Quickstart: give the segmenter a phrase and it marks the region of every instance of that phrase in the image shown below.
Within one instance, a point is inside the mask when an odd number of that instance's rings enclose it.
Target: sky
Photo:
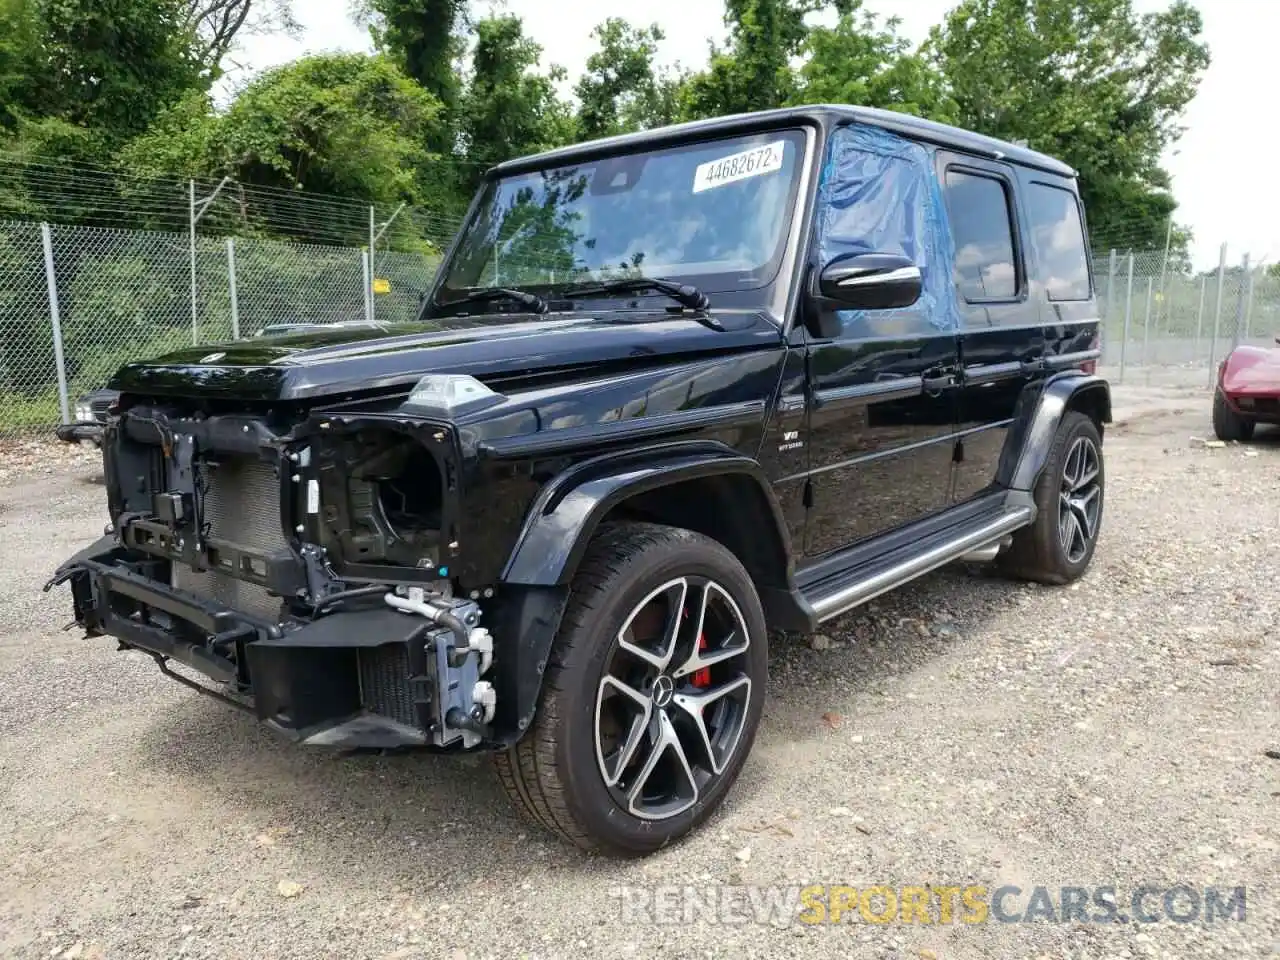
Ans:
[[[1280,37],[1280,3],[1275,0],[1200,0],[1205,35],[1213,61],[1183,119],[1187,131],[1166,157],[1179,207],[1175,219],[1193,230],[1192,260],[1196,270],[1217,265],[1221,243],[1226,243],[1228,262],[1235,264],[1248,252],[1254,263],[1280,261],[1280,192],[1273,169],[1275,133],[1258,104],[1273,102],[1275,38]],[[659,50],[659,62],[695,68],[705,64],[709,40],[724,37],[721,0],[651,0],[638,6],[633,0],[506,0],[497,8],[523,17],[526,30],[544,49],[543,65],[560,64],[576,78],[594,47],[590,34],[595,25],[614,15],[638,24],[656,22],[668,36]],[[235,56],[241,67],[228,78],[238,84],[255,72],[308,53],[370,49],[368,32],[351,21],[349,0],[298,0],[294,7],[304,30],[298,40],[249,36]],[[955,0],[867,0],[866,7],[877,14],[901,17],[901,33],[918,43],[943,16]],[[1154,10],[1166,5],[1162,0],[1134,0],[1139,11]]]

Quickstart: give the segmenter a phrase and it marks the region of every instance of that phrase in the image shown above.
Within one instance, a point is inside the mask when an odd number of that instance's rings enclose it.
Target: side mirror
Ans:
[[[845,255],[830,261],[821,271],[818,281],[819,292],[825,298],[837,302],[840,307],[855,309],[885,309],[908,307],[919,299],[922,289],[922,275],[918,266],[908,258],[897,254],[870,253]]]

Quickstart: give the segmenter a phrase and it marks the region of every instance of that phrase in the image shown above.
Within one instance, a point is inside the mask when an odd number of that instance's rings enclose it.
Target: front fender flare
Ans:
[[[511,650],[496,661],[499,711],[495,746],[507,746],[522,738],[532,723],[550,653],[569,595],[569,584],[597,528],[609,511],[627,498],[679,482],[718,475],[747,475],[758,485],[772,516],[743,518],[743,522],[773,523],[778,536],[777,549],[782,552],[785,583],[757,584],[770,621],[794,629],[812,629],[816,622],[811,609],[793,586],[788,533],[781,509],[757,462],[711,440],[669,443],[585,460],[556,476],[544,486],[528,511],[520,535],[503,572],[496,635],[517,637]]]
[[[1084,409],[1101,424],[1112,422],[1109,383],[1100,376],[1068,370],[1024,391],[1018,402],[1013,423],[1001,456],[997,479],[999,484],[1013,490],[1032,491],[1046,464],[1058,427],[1066,413],[1072,409]]]
[[[682,481],[715,475],[744,474],[754,479],[770,509],[771,517],[759,519],[774,523],[785,555],[790,556],[785,519],[771,487],[756,461],[724,445],[706,440],[663,444],[586,460],[561,473],[544,486],[529,510],[518,539],[501,576],[502,582],[533,586],[565,585],[570,581],[600,521],[617,504],[634,495]]]

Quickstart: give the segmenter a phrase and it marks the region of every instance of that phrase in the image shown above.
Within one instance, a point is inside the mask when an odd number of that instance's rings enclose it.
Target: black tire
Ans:
[[[1252,438],[1256,422],[1242,416],[1231,408],[1221,390],[1215,390],[1213,404],[1213,425],[1216,437],[1225,442],[1246,442]]]
[[[553,646],[539,709],[531,729],[516,746],[494,755],[496,770],[507,795],[534,821],[581,848],[619,856],[645,855],[692,831],[717,809],[737,776],[753,742],[761,711],[767,677],[767,632],[761,605],[750,577],[737,558],[720,543],[687,530],[647,523],[606,524],[593,540],[572,583],[569,603]],[[695,787],[695,753],[682,745],[678,756],[688,758],[680,767],[674,750],[657,751],[663,758],[647,779],[642,755],[652,756],[653,735],[645,732],[631,752],[621,745],[613,756],[616,784],[605,783],[609,762],[598,727],[619,660],[670,676],[692,655],[697,628],[687,634],[679,624],[688,623],[686,600],[705,577],[733,599],[729,605],[717,591],[714,600],[745,626],[745,650],[732,654],[728,632],[722,649],[731,656],[711,670],[731,669],[749,679],[745,703],[730,702],[722,713],[708,702],[705,715],[734,718],[734,727],[703,719],[702,733],[671,694],[669,711],[651,705],[623,741],[630,745],[637,729],[656,731],[684,727],[699,735],[698,748],[717,739],[724,751],[717,761],[714,748],[704,754],[709,780]],[[637,658],[618,636],[626,629],[632,645],[640,643],[632,625],[652,596],[660,596],[667,610],[662,633],[676,623],[668,666],[658,668]],[[684,778],[693,789],[689,807],[659,820],[633,815],[632,808],[647,801],[642,791],[666,762],[674,783]],[[743,684],[740,677],[721,687],[712,685],[710,671],[697,670],[674,681],[685,694],[698,685],[712,691]],[[659,704],[658,684],[636,682],[633,692],[652,690],[652,704]],[[669,616],[678,601],[682,616]],[[685,588],[669,588],[686,577]],[[624,698],[625,708],[642,711]]]
[[[1005,573],[1023,579],[1049,584],[1065,584],[1077,580],[1088,567],[1095,549],[1103,515],[1105,488],[1105,472],[1100,431],[1091,418],[1077,411],[1068,411],[1060,423],[1044,469],[1033,490],[1037,511],[1035,522],[1015,533],[1010,548],[999,556],[998,564]],[[1067,470],[1073,466],[1068,461],[1079,443],[1090,445],[1096,456],[1096,513],[1083,543],[1072,536],[1070,547],[1064,543],[1064,529],[1069,532],[1071,519],[1064,520],[1063,496],[1067,485]],[[1074,513],[1079,524],[1080,512]]]

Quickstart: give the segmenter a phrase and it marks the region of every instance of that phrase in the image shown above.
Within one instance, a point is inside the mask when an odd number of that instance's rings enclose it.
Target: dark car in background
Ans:
[[[120,396],[118,391],[104,387],[88,392],[77,399],[74,409],[74,417],[71,423],[60,425],[56,431],[57,438],[65,442],[87,444],[101,446],[103,431],[110,407]]]

